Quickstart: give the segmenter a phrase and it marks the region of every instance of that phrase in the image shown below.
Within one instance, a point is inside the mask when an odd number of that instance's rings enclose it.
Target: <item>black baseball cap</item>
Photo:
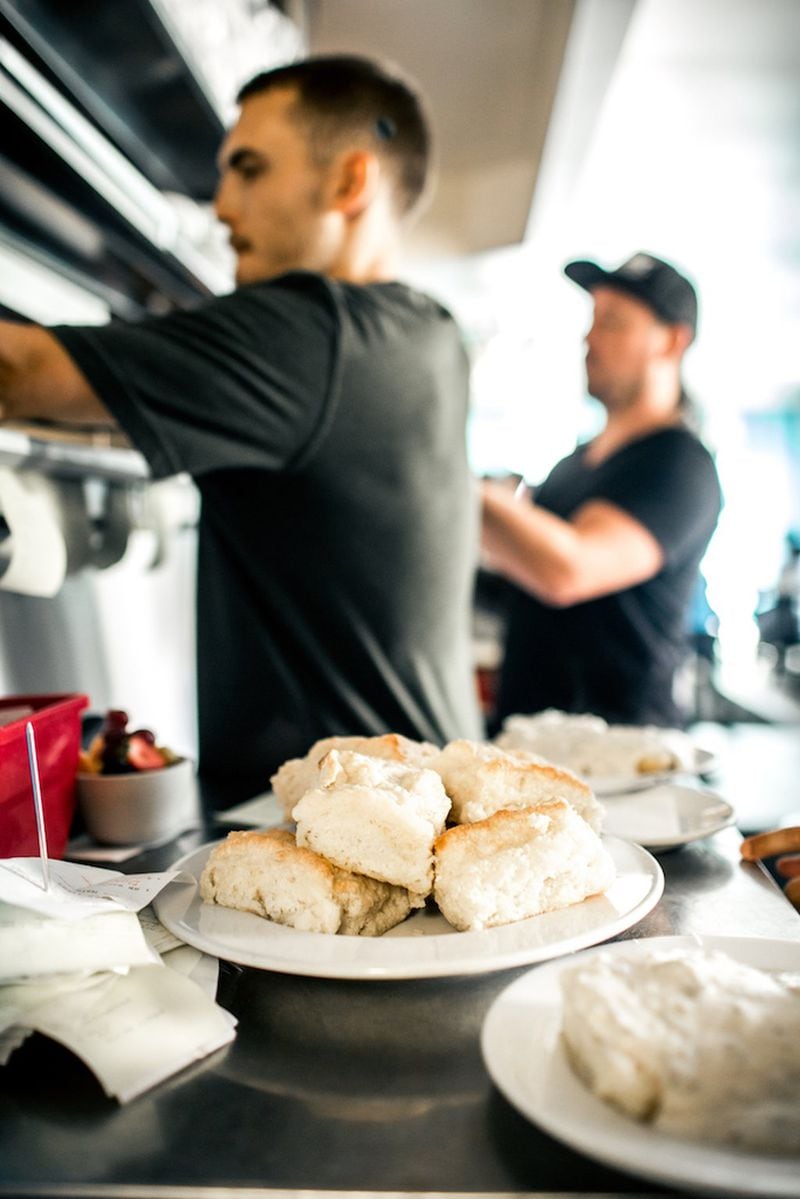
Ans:
[[[606,270],[591,261],[574,261],[564,266],[564,273],[571,280],[589,292],[596,286],[609,287],[629,294],[642,301],[663,321],[669,324],[688,324],[695,335],[697,329],[698,303],[695,289],[688,279],[670,264],[646,252],[639,252],[613,271]]]

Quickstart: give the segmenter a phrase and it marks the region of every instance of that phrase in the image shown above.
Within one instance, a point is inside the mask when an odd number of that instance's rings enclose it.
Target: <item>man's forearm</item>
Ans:
[[[0,320],[0,406],[0,414],[5,418],[12,418],[22,414],[19,410],[24,404],[21,385],[22,363],[27,355],[26,347],[30,337],[28,327]]]
[[[39,326],[0,321],[0,419],[13,420],[40,418],[72,423],[113,424],[112,418],[72,359],[49,332]]]
[[[515,501],[507,488],[485,483],[482,488],[483,510],[483,543],[489,566],[551,606],[568,606],[633,586],[650,578],[662,568],[664,559],[662,548],[652,534],[632,516],[606,501],[594,500],[582,505],[568,521],[536,506]]]

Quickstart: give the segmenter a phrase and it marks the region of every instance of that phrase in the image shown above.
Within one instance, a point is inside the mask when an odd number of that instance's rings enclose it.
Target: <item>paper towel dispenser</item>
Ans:
[[[85,570],[104,570],[124,561],[138,571],[148,571],[164,564],[175,533],[195,527],[200,503],[194,486],[185,475],[155,483],[145,479],[122,478],[111,473],[102,479],[97,475],[47,473],[28,467],[0,466],[0,590],[28,596],[51,597],[58,595],[67,577]]]

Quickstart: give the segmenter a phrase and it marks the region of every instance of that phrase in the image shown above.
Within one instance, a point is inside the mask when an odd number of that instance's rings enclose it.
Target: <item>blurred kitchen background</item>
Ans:
[[[687,634],[686,696],[698,720],[800,722],[800,647],[760,643],[756,612],[769,607],[800,526],[800,9],[797,0],[274,0],[0,0],[0,315],[49,323],[91,323],[158,312],[231,288],[231,261],[210,211],[216,151],[240,84],[258,70],[311,52],[358,51],[389,58],[418,80],[428,98],[438,144],[438,188],[411,241],[403,275],[446,301],[463,324],[474,366],[469,445],[475,474],[520,474],[535,483],[599,418],[584,390],[582,338],[589,320],[589,299],[560,274],[566,260],[586,256],[614,266],[640,248],[673,260],[695,280],[701,296],[701,333],[687,360],[687,381],[722,478],[726,506],[703,566],[707,600]],[[187,479],[150,485],[141,459],[118,436],[37,426],[0,426],[0,695],[84,690],[95,709],[121,705],[181,752],[194,753],[193,602],[196,496]],[[498,650],[491,603],[476,609],[476,662],[491,667]]]

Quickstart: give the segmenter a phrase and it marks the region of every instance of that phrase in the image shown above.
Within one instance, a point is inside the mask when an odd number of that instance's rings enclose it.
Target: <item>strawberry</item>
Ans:
[[[139,731],[128,737],[127,759],[130,766],[135,770],[146,770],[163,768],[167,763],[167,759],[160,749],[150,742]]]

